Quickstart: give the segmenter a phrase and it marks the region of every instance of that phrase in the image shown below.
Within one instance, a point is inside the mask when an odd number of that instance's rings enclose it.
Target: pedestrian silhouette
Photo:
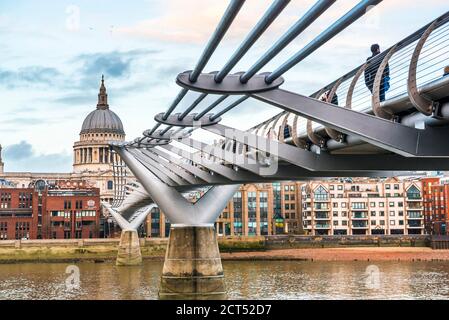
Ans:
[[[365,84],[372,94],[373,92],[374,81],[378,70],[382,61],[381,59],[377,59],[379,60],[369,63],[375,57],[381,53],[379,44],[372,44],[371,49],[372,55],[366,59],[369,64],[365,72]],[[390,84],[390,74],[389,65],[387,64],[385,68],[383,73],[382,78],[380,85],[380,93],[379,91],[380,102],[385,101],[385,93],[389,90]]]

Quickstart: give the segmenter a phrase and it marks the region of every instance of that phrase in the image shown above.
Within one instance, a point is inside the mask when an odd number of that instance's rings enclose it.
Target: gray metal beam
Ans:
[[[282,36],[280,38],[262,57],[241,76],[241,82],[245,83],[255,75],[259,71],[280,52],[292,41],[308,27],[330,7],[334,4],[336,0],[320,0],[315,3],[315,5],[311,8]]]
[[[190,138],[186,138],[179,141],[184,144],[200,151],[218,158],[228,163],[238,167],[244,169],[257,175],[268,175],[269,173],[274,174],[277,170],[277,163],[270,164],[270,166],[261,165],[255,160],[247,157],[241,154],[234,153],[212,145],[208,145],[199,141]]]
[[[162,166],[166,167],[169,171],[170,170],[177,175],[186,181],[191,184],[202,184],[206,181],[199,179],[190,172],[186,171],[180,167],[168,161],[163,159],[151,150],[141,150],[142,153],[147,156],[151,158]]]
[[[439,128],[435,127],[422,130],[409,127],[391,121],[378,118],[374,116],[340,107],[318,100],[281,89],[276,89],[266,92],[252,94],[252,97],[285,110],[318,122],[324,125],[340,131],[348,135],[354,135],[367,142],[389,151],[408,157],[414,156],[425,157],[449,157],[449,139],[447,139],[449,132],[448,128]]]
[[[364,15],[368,10],[369,8],[378,4],[383,0],[363,0],[347,13],[333,24],[314,39],[307,45],[269,75],[265,78],[267,83],[271,83],[298,63],[307,57],[340,32]]]
[[[241,170],[237,172],[235,170],[218,163],[210,160],[203,157],[197,153],[191,153],[187,151],[183,150],[172,145],[161,146],[163,148],[183,157],[208,169],[232,181],[240,181],[244,180],[249,181],[258,181],[258,176],[252,173]]]
[[[164,183],[168,185],[173,187],[175,186],[182,185],[182,183],[179,183],[175,181],[165,173],[153,163],[148,158],[143,156],[137,149],[130,149],[129,151],[131,155],[143,165]]]
[[[218,46],[227,31],[240,10],[246,0],[231,0],[231,1],[218,25],[212,36],[206,46],[196,66],[190,76],[190,82],[196,82],[197,78],[201,73],[215,50]]]
[[[226,184],[232,181],[220,176],[212,175],[204,170],[201,169],[184,161],[184,157],[179,159],[162,150],[155,148],[152,151],[158,155],[174,163],[180,167],[196,176],[208,184]]]

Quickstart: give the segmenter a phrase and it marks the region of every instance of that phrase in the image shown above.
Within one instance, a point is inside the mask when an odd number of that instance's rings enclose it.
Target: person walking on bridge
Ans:
[[[382,61],[380,58],[379,61],[375,61],[374,63],[368,65],[368,67],[365,71],[365,84],[372,94],[373,92],[373,87],[376,74],[379,68]],[[383,73],[382,79],[380,85],[380,102],[385,101],[385,94],[388,90],[390,86],[390,74],[389,65],[387,64]],[[379,44],[372,44],[371,49],[372,55],[366,59],[368,62],[381,53]]]

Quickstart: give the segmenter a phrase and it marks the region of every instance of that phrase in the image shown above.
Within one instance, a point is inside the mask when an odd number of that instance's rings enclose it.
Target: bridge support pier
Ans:
[[[224,280],[224,275],[220,256],[215,228],[212,226],[178,226],[174,225],[171,229],[161,280],[159,295],[160,299],[166,299],[175,300],[179,299],[186,300],[203,300],[208,299],[221,300],[227,298]]]
[[[122,230],[120,241],[118,248],[116,263],[117,266],[131,266],[140,265],[142,262],[142,258],[140,246],[140,242],[138,234],[136,230],[132,230],[128,229],[129,230]]]
[[[160,291],[159,295],[161,299],[226,299],[223,271],[214,224],[216,220],[225,208],[228,202],[239,188],[239,185],[225,185],[212,187],[206,192],[195,203],[191,203],[179,192],[175,188],[165,184],[130,153],[126,148],[115,146],[114,148],[154,201],[172,224],[162,275]]]

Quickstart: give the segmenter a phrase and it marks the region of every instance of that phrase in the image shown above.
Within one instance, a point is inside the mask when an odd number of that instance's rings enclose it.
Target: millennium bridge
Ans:
[[[231,0],[193,70],[180,73],[175,81],[181,89],[165,112],[154,116],[155,126],[144,131],[141,137],[127,143],[111,143],[111,149],[117,154],[114,165],[115,199],[112,204],[104,204],[123,230],[117,260],[117,265],[133,265],[142,263],[137,229],[157,205],[172,224],[159,293],[161,298],[217,299],[226,297],[223,271],[214,226],[215,221],[241,184],[263,182],[330,177],[389,177],[421,170],[449,170],[449,75],[444,74],[444,67],[448,65],[449,11],[395,44],[309,96],[282,89],[284,73],[303,61],[318,49],[383,1],[379,0],[363,0],[271,72],[260,72],[264,67],[333,5],[336,0],[319,0],[267,49],[247,71],[235,73],[230,72],[289,4],[289,0],[275,0],[218,72],[205,72],[208,62],[244,4],[245,0]],[[279,109],[278,115],[244,131],[221,124],[222,119],[248,99],[255,99]],[[192,138],[193,132],[207,132],[221,137],[212,144]],[[198,94],[193,103],[181,111],[179,105],[189,92]],[[202,190],[202,197],[195,202],[188,200],[185,194],[193,190]],[[204,107],[204,101],[211,99],[212,103]]]

